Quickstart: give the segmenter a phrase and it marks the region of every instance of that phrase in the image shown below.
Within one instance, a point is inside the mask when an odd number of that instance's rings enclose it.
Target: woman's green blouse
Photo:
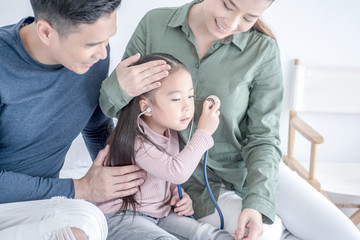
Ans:
[[[153,10],[147,13],[138,25],[129,42],[124,55],[124,59],[139,52],[142,56],[156,52],[161,52],[172,54],[186,65],[192,75],[195,92],[195,114],[192,132],[196,129],[197,122],[202,111],[202,103],[208,95],[217,95],[221,101],[220,116],[220,124],[213,136],[215,144],[209,151],[207,166],[207,174],[211,188],[216,199],[218,198],[221,185],[225,184],[226,188],[235,191],[243,200],[243,208],[251,208],[262,212],[264,223],[272,223],[274,219],[276,206],[274,197],[277,180],[278,166],[281,159],[279,132],[279,121],[282,104],[283,92],[283,83],[280,56],[278,46],[275,40],[268,36],[252,29],[244,33],[239,33],[214,43],[202,59],[198,57],[194,36],[187,21],[187,17],[190,7],[198,1],[194,1],[178,8],[165,8]],[[191,178],[182,185],[193,201],[196,219],[214,212],[215,210],[204,184],[203,171],[203,161],[201,161]],[[115,71],[103,82],[100,98],[100,105],[105,114],[111,117],[119,116],[121,109],[132,99],[120,89]],[[180,133],[181,148],[185,145],[189,132],[190,127]]]

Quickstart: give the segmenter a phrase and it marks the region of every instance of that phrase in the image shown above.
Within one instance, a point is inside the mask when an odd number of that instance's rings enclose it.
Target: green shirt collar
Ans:
[[[195,4],[201,2],[201,0],[195,0],[191,2],[186,4],[181,7],[178,8],[175,13],[170,20],[168,24],[169,27],[173,27],[174,28],[178,27],[182,27],[183,32],[188,36],[193,34],[188,23],[187,18],[190,8]],[[221,40],[218,42],[224,44],[228,44],[231,42],[241,50],[245,48],[249,38],[250,34],[250,33],[254,29],[250,29],[249,31],[232,35],[223,40]]]

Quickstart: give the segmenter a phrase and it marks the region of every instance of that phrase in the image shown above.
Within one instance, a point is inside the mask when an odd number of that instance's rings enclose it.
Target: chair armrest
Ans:
[[[289,158],[288,156],[284,155],[283,157],[283,161],[290,169],[294,171],[301,177],[310,183],[313,187],[319,191],[321,191],[321,186],[318,180],[314,179],[310,179],[309,173],[308,170],[303,167],[297,160],[293,158]]]
[[[324,142],[324,138],[315,130],[309,125],[307,123],[297,116],[290,120],[290,125],[303,136],[308,140],[313,143],[318,144],[320,144]]]
[[[289,116],[289,127],[288,150],[288,154],[283,157],[284,162],[292,169],[298,173],[302,177],[308,181],[313,186],[320,191],[320,185],[315,178],[316,154],[317,144],[320,144],[324,142],[324,138],[316,131],[309,125],[300,118],[298,116],[296,111],[290,111]],[[295,135],[295,131],[299,132],[301,135],[311,142],[310,161],[309,167],[309,171],[302,167],[293,156],[294,148]]]

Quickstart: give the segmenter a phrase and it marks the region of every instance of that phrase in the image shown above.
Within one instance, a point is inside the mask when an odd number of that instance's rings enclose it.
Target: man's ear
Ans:
[[[58,35],[57,31],[56,31],[48,21],[44,20],[38,20],[37,25],[37,29],[38,35],[41,41],[48,46],[50,45],[52,39]]]
[[[152,114],[151,108],[148,100],[144,98],[142,98],[139,102],[140,111],[143,112],[147,111],[147,112],[143,114],[146,116],[151,116]]]

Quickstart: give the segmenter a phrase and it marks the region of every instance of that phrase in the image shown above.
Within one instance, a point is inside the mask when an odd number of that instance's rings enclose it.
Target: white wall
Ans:
[[[327,64],[325,65],[353,66],[360,67],[360,18],[358,11],[360,8],[360,2],[357,0],[348,0],[344,1],[332,0],[303,0],[299,1],[293,0],[287,0],[285,1],[275,1],[274,3],[263,16],[264,19],[274,31],[278,39],[281,51],[284,76],[285,92],[285,98],[281,124],[282,148],[286,153],[288,111],[290,107],[292,82],[291,71],[294,58],[300,58],[305,63],[318,65]],[[332,115],[324,115],[304,114],[304,117],[324,136],[325,140],[324,144],[318,147],[318,156],[320,161],[329,159],[334,155],[338,157],[345,155],[360,162],[360,152],[356,150],[360,148],[360,141],[357,140],[360,133],[360,129],[358,126],[360,119],[360,115],[349,115],[344,117],[340,117]],[[301,160],[309,156],[310,145],[297,136],[296,141],[300,150],[295,152]]]
[[[290,0],[282,1],[276,0],[262,17],[276,35],[280,46],[283,66],[285,90],[285,98],[281,123],[282,150],[286,152],[288,111],[290,107],[291,69],[294,57],[301,58],[304,62],[319,65],[323,64],[360,67],[360,16],[357,12],[360,8],[360,1],[356,0],[341,1],[337,0]],[[326,140],[324,145],[319,147],[319,160],[328,158],[330,151],[333,156],[335,151],[340,156],[345,153],[360,160],[360,141],[355,141],[360,132],[359,128],[360,116],[350,115],[344,118],[335,117],[332,121],[329,115],[325,123],[319,121],[317,116],[308,116],[311,124],[320,129]],[[111,40],[112,51],[111,64],[112,70],[120,60],[126,44],[139,20],[149,9],[162,6],[176,6],[190,1],[188,0],[124,0],[118,11],[118,26],[117,33]],[[32,15],[32,11],[28,0],[13,0],[11,1],[2,1],[0,13],[0,26],[14,23],[24,16]],[[308,147],[307,143],[299,141],[300,147]],[[307,152],[302,150],[298,151],[302,158]],[[327,140],[335,137],[334,141]],[[340,144],[343,140],[346,144]]]

